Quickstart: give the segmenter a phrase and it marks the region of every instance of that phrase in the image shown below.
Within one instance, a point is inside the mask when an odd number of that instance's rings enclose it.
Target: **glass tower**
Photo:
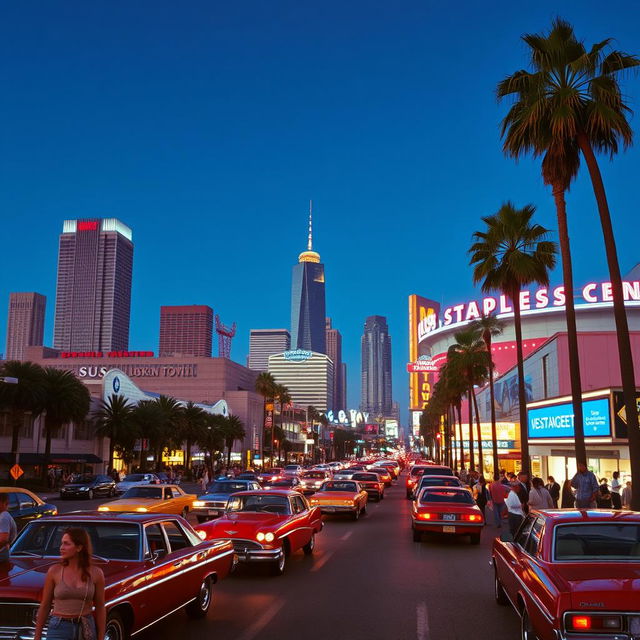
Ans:
[[[371,413],[374,417],[381,416],[387,417],[392,415],[393,406],[392,395],[391,354],[391,338],[389,334],[386,318],[381,316],[370,316],[365,320],[364,334],[361,339],[362,356],[361,401],[361,410]]]

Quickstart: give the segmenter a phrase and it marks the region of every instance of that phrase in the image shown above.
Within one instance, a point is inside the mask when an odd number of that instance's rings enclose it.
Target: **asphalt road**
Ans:
[[[301,638],[308,640],[472,640],[512,640],[519,637],[519,619],[512,609],[494,604],[491,568],[489,564],[491,542],[497,530],[491,526],[485,527],[479,547],[470,545],[467,538],[430,537],[417,544],[412,541],[409,513],[410,502],[405,499],[402,477],[387,493],[382,503],[369,503],[367,515],[356,522],[335,516],[326,517],[324,530],[317,536],[315,554],[310,558],[298,552],[289,558],[285,576],[271,577],[265,567],[241,566],[232,576],[218,584],[207,620],[193,621],[180,611],[137,637],[141,640],[192,640],[213,637],[229,640],[285,640]],[[59,502],[52,499],[62,512],[96,507],[105,500]]]

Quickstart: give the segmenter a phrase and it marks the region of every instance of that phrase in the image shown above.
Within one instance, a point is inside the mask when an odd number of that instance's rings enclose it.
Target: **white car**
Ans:
[[[132,487],[154,484],[160,484],[160,479],[154,473],[137,473],[135,474],[131,474],[126,476],[123,481],[116,484],[116,494],[122,494]]]
[[[303,467],[300,465],[291,464],[285,466],[283,470],[283,475],[292,476],[290,475],[297,476],[303,471]]]

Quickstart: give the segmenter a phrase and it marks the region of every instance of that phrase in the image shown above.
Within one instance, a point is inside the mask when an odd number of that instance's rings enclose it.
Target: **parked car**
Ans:
[[[309,505],[305,497],[298,492],[275,490],[273,491],[256,491],[236,493],[230,496],[226,511],[222,517],[196,526],[196,532],[206,539],[227,539],[232,543],[240,562],[269,564],[273,574],[280,575],[285,572],[286,558],[300,548],[308,555],[312,554],[315,547],[315,536],[323,527],[320,509]]]
[[[208,485],[206,493],[199,496],[193,503],[193,511],[199,523],[201,523],[216,517],[223,515],[230,495],[237,492],[252,490],[258,491],[262,488],[257,482],[250,480],[227,479],[220,481],[216,481]]]
[[[205,617],[212,601],[213,585],[227,576],[234,564],[233,546],[225,540],[202,540],[185,520],[176,516],[141,514],[66,514],[32,522],[27,525],[11,547],[11,561],[0,567],[0,638],[33,638],[35,619],[48,567],[59,559],[61,538],[68,527],[82,527],[89,533],[96,556],[95,561],[105,574],[105,598],[107,617],[105,639],[124,640],[182,608],[193,618]]]
[[[124,480],[116,484],[116,494],[121,494],[125,492],[133,486],[140,486],[154,484],[160,484],[160,479],[153,473],[136,473],[127,475]]]
[[[332,514],[343,513],[347,513],[351,515],[354,520],[358,520],[360,516],[366,514],[366,509],[368,497],[367,492],[363,489],[359,483],[351,480],[334,480],[327,481],[322,485],[318,492],[314,493],[309,499],[311,505],[319,507],[322,513],[328,513]]]
[[[495,598],[498,604],[514,606],[521,619],[522,637],[543,640],[590,640],[594,638],[626,640],[640,637],[640,619],[636,586],[640,570],[640,513],[603,510],[531,511],[525,518],[514,537],[507,532],[493,542],[492,559],[494,571]]]
[[[126,491],[121,498],[99,506],[98,511],[103,512],[135,512],[144,513],[148,512],[174,514],[180,514],[185,519],[193,506],[196,495],[186,493],[176,485],[152,485],[150,486],[135,486]]]
[[[15,487],[0,487],[0,493],[8,494],[8,511],[15,521],[19,531],[31,521],[49,515],[57,515],[57,506],[46,503],[33,493],[27,489]]]
[[[106,475],[82,474],[73,474],[67,483],[60,488],[60,499],[83,498],[91,500],[95,497],[112,497],[116,495],[116,483],[113,478]]]

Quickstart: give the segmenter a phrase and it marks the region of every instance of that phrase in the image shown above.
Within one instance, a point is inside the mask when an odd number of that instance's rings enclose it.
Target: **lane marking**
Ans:
[[[236,640],[252,640],[257,637],[260,632],[265,628],[285,604],[285,599],[278,599],[240,636]]]
[[[424,602],[417,605],[416,609],[417,619],[416,634],[417,640],[428,640],[429,636],[429,628],[427,606]]]
[[[311,569],[311,573],[317,571],[325,565],[327,561],[331,558],[334,553],[334,551],[329,551],[331,552],[326,553],[319,559],[317,563],[314,563],[314,565]]]
[[[350,530],[341,537],[341,540],[343,541],[347,540],[352,534],[353,532],[354,531]]]

